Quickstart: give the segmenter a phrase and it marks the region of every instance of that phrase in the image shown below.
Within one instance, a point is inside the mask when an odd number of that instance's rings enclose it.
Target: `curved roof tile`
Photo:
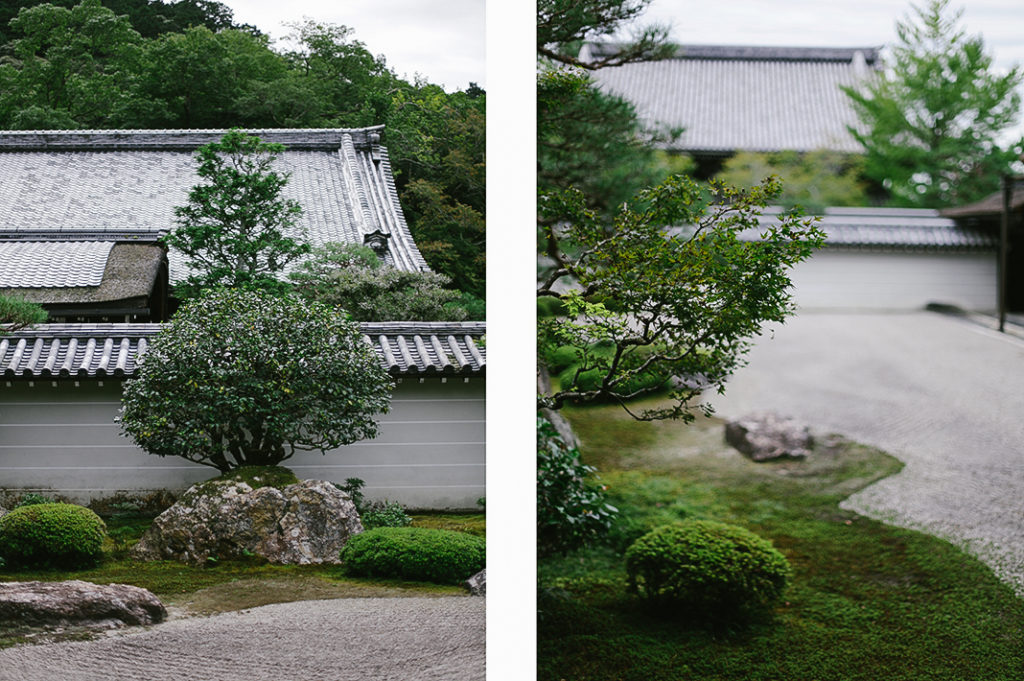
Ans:
[[[7,379],[106,378],[124,378],[132,376],[145,355],[149,343],[163,325],[157,324],[44,324],[0,338],[0,376]],[[382,367],[394,376],[484,375],[486,368],[486,350],[479,344],[487,329],[482,322],[382,322],[360,324],[364,336],[375,349]]]

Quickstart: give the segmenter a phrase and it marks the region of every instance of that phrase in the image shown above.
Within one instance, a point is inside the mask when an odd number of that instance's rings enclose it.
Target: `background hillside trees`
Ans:
[[[864,160],[861,155],[824,150],[804,152],[787,151],[767,153],[739,152],[724,162],[722,169],[715,177],[725,184],[749,188],[756,186],[769,175],[776,175],[784,181],[781,192],[775,201],[783,207],[802,206],[807,212],[819,212],[830,206],[864,206],[869,204],[866,182],[862,178]]]

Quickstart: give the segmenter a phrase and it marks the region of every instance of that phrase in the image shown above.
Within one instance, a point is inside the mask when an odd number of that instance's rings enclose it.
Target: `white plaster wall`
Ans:
[[[920,309],[929,303],[951,304],[970,311],[989,312],[996,310],[996,257],[994,253],[904,253],[826,250],[815,253],[809,260],[796,266],[792,273],[794,299],[801,309],[900,310]]]
[[[31,387],[23,381],[0,382],[0,490],[22,489],[62,495],[80,501],[111,496],[118,492],[143,493],[161,489],[180,491],[192,483],[216,476],[218,471],[173,457],[162,458],[146,454],[121,435],[114,420],[120,405],[120,382],[116,382],[70,381],[36,381]],[[476,500],[485,495],[485,383],[483,378],[471,378],[467,384],[461,376],[442,383],[439,378],[405,379],[394,389],[391,412],[380,417],[381,429],[377,439],[357,443],[326,453],[302,452],[285,462],[301,478],[341,482],[352,477],[364,479],[367,498],[397,501],[410,508],[476,509]]]

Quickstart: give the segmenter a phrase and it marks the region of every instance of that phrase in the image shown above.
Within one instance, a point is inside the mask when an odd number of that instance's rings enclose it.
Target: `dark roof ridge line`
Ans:
[[[861,54],[867,64],[874,64],[879,58],[881,46],[829,47],[751,45],[678,44],[674,55],[668,59],[704,59],[766,61],[823,61],[852,62],[857,52]],[[605,42],[603,43],[591,43],[587,46],[597,55],[607,56],[616,53],[623,43]]]
[[[100,151],[193,150],[205,144],[219,140],[230,129],[159,129],[121,130],[41,130],[0,132],[0,151]],[[382,125],[358,128],[237,128],[243,132],[260,136],[264,141],[278,143],[295,150],[339,149],[345,136],[349,136],[355,147],[362,150],[380,146],[380,132],[386,127]]]

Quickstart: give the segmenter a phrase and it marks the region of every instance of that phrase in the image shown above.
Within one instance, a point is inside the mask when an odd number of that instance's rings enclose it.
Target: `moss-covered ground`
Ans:
[[[584,444],[584,461],[596,466],[614,504],[621,510],[620,522],[605,544],[564,556],[543,560],[539,565],[539,681],[713,681],[868,681],[977,680],[1010,681],[1024,678],[1024,603],[983,564],[946,542],[921,533],[894,528],[840,509],[838,502],[872,482],[899,471],[902,465],[884,452],[836,439],[820,443],[811,459],[801,462],[755,464],[723,444],[723,423],[707,418],[694,424],[634,422],[616,406],[566,410]],[[771,617],[752,622],[710,626],[682,612],[651,614],[626,593],[622,551],[648,528],[684,517],[710,518],[742,525],[771,540],[786,556],[796,572],[784,600]]]
[[[152,521],[151,517],[123,515],[106,519],[108,532],[103,563],[93,568],[74,571],[19,571],[0,569],[0,581],[55,581],[78,579],[101,584],[115,583],[130,584],[151,590],[176,616],[205,615],[291,601],[336,598],[464,595],[466,591],[460,586],[439,585],[421,582],[348,577],[341,565],[282,566],[256,561],[217,561],[205,566],[195,567],[173,561],[137,562],[128,558],[128,551]],[[421,514],[414,516],[413,526],[445,528],[483,536],[485,529],[484,514]],[[24,642],[26,631],[0,629],[0,648]]]

